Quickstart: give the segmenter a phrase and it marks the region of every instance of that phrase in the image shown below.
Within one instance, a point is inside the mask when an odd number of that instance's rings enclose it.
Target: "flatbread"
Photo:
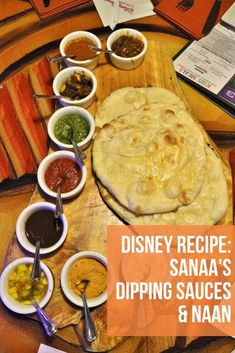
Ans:
[[[126,208],[121,205],[107,190],[99,181],[98,186],[102,197],[109,207],[113,210],[127,222],[132,225],[158,224],[167,225],[212,225],[217,223],[225,215],[228,205],[228,196],[227,184],[223,169],[223,165],[221,161],[210,147],[207,147],[206,151],[207,157],[207,164],[205,180],[199,194],[191,204],[187,206],[183,206],[177,209],[176,211],[162,214],[144,215],[136,215]]]
[[[170,212],[181,206],[190,204],[199,193],[205,178],[206,164],[206,146],[203,134],[189,113],[175,105],[166,106],[160,109],[158,104],[148,104],[141,107],[104,125],[95,137],[92,151],[93,157],[93,168],[98,178],[108,191],[117,199],[120,204],[136,214],[149,214]]]
[[[180,98],[170,91],[166,89],[157,87],[146,87],[141,88],[125,87],[114,91],[108,96],[104,100],[98,108],[95,118],[96,126],[101,127],[105,124],[118,117],[119,116],[126,114],[134,110],[137,110],[141,105],[154,103],[158,103],[160,108],[166,105],[174,104],[179,106],[180,108],[185,109],[185,106],[183,102]]]

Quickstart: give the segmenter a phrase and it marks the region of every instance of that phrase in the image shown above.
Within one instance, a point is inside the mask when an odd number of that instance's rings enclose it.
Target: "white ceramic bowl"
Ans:
[[[82,307],[83,305],[81,297],[80,297],[73,292],[68,283],[68,272],[70,267],[73,263],[79,259],[84,258],[92,258],[99,261],[101,263],[107,268],[107,259],[102,255],[96,252],[92,251],[85,251],[77,253],[68,259],[63,268],[61,274],[61,286],[64,293],[67,298],[74,304]],[[102,294],[97,297],[87,299],[87,303],[89,307],[93,307],[97,306],[101,304],[107,300],[107,288]]]
[[[89,70],[85,68],[77,66],[72,66],[62,70],[55,76],[52,87],[55,94],[60,96],[60,90],[62,86],[71,76],[74,72],[78,72],[79,73],[84,72],[87,76],[91,78],[92,82],[92,90],[88,96],[79,100],[72,100],[65,98],[63,98],[59,99],[61,104],[64,106],[73,105],[77,105],[86,108],[91,105],[94,100],[97,88],[97,81],[95,75]]]
[[[38,168],[37,175],[37,177],[39,185],[44,192],[48,195],[55,198],[57,197],[57,193],[51,190],[47,185],[45,181],[45,173],[50,164],[54,161],[61,158],[67,158],[75,162],[79,167],[82,173],[82,176],[80,182],[74,189],[70,191],[65,193],[61,192],[61,198],[64,199],[69,199],[74,197],[78,195],[82,190],[85,184],[87,176],[86,166],[80,161],[76,158],[74,153],[73,152],[61,150],[62,151],[58,151],[51,153],[42,160]]]
[[[96,47],[101,48],[102,46],[101,42],[97,36],[90,32],[86,31],[76,31],[68,34],[64,37],[60,43],[59,49],[62,56],[67,55],[66,50],[66,46],[67,46],[69,42],[83,38],[86,38],[93,42],[93,45]],[[66,59],[65,62],[68,67],[71,66],[81,66],[86,68],[90,70],[92,70],[97,66],[99,59],[99,53],[94,53],[94,57],[90,58],[91,59],[84,60]]]
[[[48,133],[52,141],[61,149],[73,150],[73,145],[71,144],[67,144],[63,143],[56,138],[54,130],[55,130],[55,126],[60,119],[64,116],[70,114],[76,114],[88,122],[89,126],[89,132],[86,138],[77,144],[78,147],[83,150],[89,145],[92,139],[95,129],[95,124],[93,116],[86,110],[85,109],[81,107],[72,106],[69,106],[56,110],[49,120],[47,127]]]
[[[6,266],[1,275],[0,282],[0,288],[1,298],[4,304],[11,310],[19,314],[30,314],[36,311],[33,305],[28,305],[22,304],[13,298],[8,292],[8,277],[17,265],[24,263],[29,264],[33,263],[34,259],[29,257],[24,257],[15,260]],[[46,276],[48,282],[48,286],[47,291],[45,295],[39,302],[40,307],[44,307],[50,299],[53,291],[54,286],[54,282],[52,274],[48,267],[41,261],[41,267]]]
[[[31,215],[37,211],[46,209],[52,211],[53,213],[55,209],[55,205],[51,203],[45,202],[37,202],[30,205],[23,210],[19,216],[17,220],[16,227],[16,235],[18,240],[20,244],[23,248],[31,253],[35,253],[35,246],[30,242],[26,236],[25,225],[27,220]],[[59,240],[53,245],[49,247],[45,248],[41,247],[40,252],[42,254],[47,254],[52,252],[59,248],[62,245],[66,238],[68,230],[68,225],[67,220],[65,215],[63,214],[60,219],[61,219],[63,226],[63,231],[61,236]]]
[[[135,37],[139,39],[143,42],[144,46],[142,52],[137,55],[133,57],[128,58],[124,58],[113,53],[109,54],[110,55],[111,63],[118,68],[125,70],[130,70],[135,68],[141,64],[144,58],[145,54],[147,50],[148,44],[147,40],[144,35],[140,32],[134,29],[128,28],[124,28],[115,31],[111,33],[107,40],[106,46],[107,45],[107,50],[112,50],[112,45],[117,39],[123,35],[127,35]]]

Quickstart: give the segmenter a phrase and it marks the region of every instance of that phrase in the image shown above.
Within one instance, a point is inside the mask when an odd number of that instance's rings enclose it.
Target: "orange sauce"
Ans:
[[[89,48],[88,45],[92,45],[95,46],[94,42],[87,38],[78,38],[80,39],[70,41],[67,45],[65,49],[66,56],[67,55],[76,55],[75,60],[81,61],[89,59],[95,56],[97,54]]]

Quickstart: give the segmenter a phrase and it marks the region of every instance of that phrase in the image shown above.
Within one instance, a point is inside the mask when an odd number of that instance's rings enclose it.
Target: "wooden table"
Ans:
[[[0,24],[1,28],[0,47],[0,73],[6,73],[8,67],[25,55],[43,45],[61,38],[67,33],[79,29],[98,29],[103,27],[99,17],[91,3],[78,10],[70,12],[68,16],[60,16],[54,20],[41,21],[29,2],[18,0],[1,0]],[[58,348],[68,352],[79,352],[78,348],[71,345],[56,337],[51,339],[45,337],[39,323],[12,314],[0,302],[0,352],[11,353],[19,352],[23,353],[36,352],[41,342]],[[0,194],[0,259],[2,268],[4,259],[10,240],[15,229],[16,220],[19,214],[27,205],[36,186],[32,184],[15,188]],[[235,131],[235,120],[219,108],[191,88],[181,82],[182,88],[191,105],[194,112],[205,128],[210,130]],[[132,25],[144,25],[147,30],[154,32],[158,39],[168,43],[172,57],[188,40],[182,36],[178,30],[157,16],[132,21]],[[235,347],[235,341],[230,338],[220,338],[207,344],[207,338],[205,338],[205,344],[193,349],[179,348],[184,339],[177,340],[178,347],[171,349],[171,351],[212,352],[231,352]],[[144,345],[138,340],[136,352],[142,353],[149,352],[155,353],[167,350],[169,338],[153,338],[148,339]],[[128,352],[127,348],[124,347],[116,352]],[[27,40],[27,46],[22,45]]]

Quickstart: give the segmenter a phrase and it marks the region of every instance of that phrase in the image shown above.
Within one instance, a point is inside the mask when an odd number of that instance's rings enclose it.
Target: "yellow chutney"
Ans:
[[[75,293],[79,296],[81,295],[79,285],[84,279],[89,281],[88,285],[86,289],[86,298],[94,298],[98,296],[103,293],[106,288],[107,284],[107,271],[105,266],[97,260],[90,258],[81,258],[74,262],[69,269],[68,274],[68,279],[69,285]]]
[[[11,273],[8,278],[8,293],[16,300],[22,304],[27,305],[32,305],[32,297],[37,301],[39,301],[43,298],[47,291],[48,285],[47,279],[44,272],[42,270],[40,280],[36,282],[32,282],[31,280],[32,264],[26,264],[22,263],[15,267]]]

